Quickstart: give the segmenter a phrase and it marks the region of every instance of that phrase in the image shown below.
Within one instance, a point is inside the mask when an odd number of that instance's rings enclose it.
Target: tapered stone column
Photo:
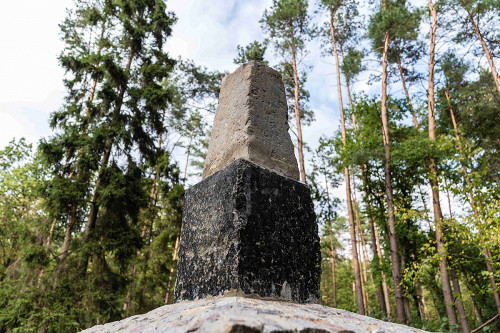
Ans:
[[[284,88],[280,73],[260,63],[251,62],[242,66],[223,80],[202,181],[188,190],[185,197],[175,294],[175,301],[200,299],[211,296],[244,296],[300,302],[317,302],[320,297],[321,258],[318,233],[314,209],[308,186],[298,181],[299,174],[293,146],[288,131],[287,112]]]

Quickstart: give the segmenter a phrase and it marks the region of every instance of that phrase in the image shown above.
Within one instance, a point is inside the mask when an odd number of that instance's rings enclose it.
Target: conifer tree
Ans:
[[[406,317],[404,309],[403,295],[401,283],[401,266],[395,224],[396,221],[394,209],[394,201],[391,170],[391,155],[389,125],[387,102],[388,95],[387,92],[388,58],[389,48],[391,38],[405,32],[405,29],[394,23],[394,18],[401,14],[400,1],[383,0],[380,11],[372,18],[369,30],[369,34],[373,44],[373,48],[382,54],[382,85],[381,110],[383,141],[384,148],[385,182],[385,187],[387,203],[389,234],[392,269],[393,277],[397,319],[401,322],[406,322]]]
[[[63,107],[51,115],[51,125],[56,131],[52,137],[40,143],[40,149],[46,166],[52,170],[53,175],[46,185],[47,208],[57,221],[55,233],[65,236],[57,248],[57,269],[43,279],[57,292],[68,288],[80,297],[72,302],[82,302],[95,308],[93,315],[75,318],[81,327],[120,318],[120,296],[124,289],[129,263],[143,243],[139,222],[142,210],[147,208],[149,193],[145,171],[163,158],[164,152],[157,147],[158,139],[165,130],[162,120],[163,109],[171,100],[172,93],[161,84],[172,70],[175,62],[162,50],[176,17],[166,10],[165,2],[158,0],[113,2],[93,0],[76,2],[76,9],[70,11],[61,28],[66,46],[60,57],[61,64],[67,73],[65,83],[68,93]]]
[[[265,59],[265,53],[267,49],[268,43],[269,43],[267,39],[261,43],[257,41],[253,41],[253,42],[243,47],[239,45],[237,46],[238,56],[232,61],[236,64],[243,64],[247,62],[252,60],[263,63],[267,65],[269,63]]]
[[[268,33],[270,40],[284,60],[282,64],[282,73],[286,76],[293,78],[293,85],[288,83],[285,77],[285,87],[293,86],[294,106],[294,111],[296,122],[298,146],[299,164],[299,168],[302,182],[306,182],[305,166],[303,152],[302,119],[306,110],[301,107],[301,93],[308,100],[308,94],[304,94],[303,85],[305,81],[305,73],[301,73],[298,66],[299,58],[302,53],[305,49],[305,41],[312,36],[313,31],[311,27],[310,18],[307,12],[308,6],[308,0],[273,0],[273,4],[269,10],[265,10],[261,23],[263,30]],[[298,77],[302,75],[302,80]]]
[[[449,276],[447,255],[443,231],[443,225],[444,221],[439,196],[439,188],[437,164],[434,157],[430,158],[430,174],[429,179],[432,191],[436,236],[436,242],[438,253],[440,257],[440,261],[439,265],[443,292],[447,315],[449,324],[453,326],[458,325],[456,313],[453,304],[453,293],[451,289],[451,285]],[[428,90],[428,124],[429,138],[432,142],[436,140],[435,112],[434,85],[434,77],[435,55],[437,22],[437,11],[432,0],[428,0],[428,4],[432,19],[430,39],[430,50]]]
[[[335,58],[337,83],[338,101],[340,113],[342,140],[344,148],[346,150],[347,138],[343,101],[342,99],[341,80],[341,73],[340,68],[339,53],[337,49],[336,24],[335,20],[337,16],[337,12],[343,8],[352,4],[343,1],[335,1],[323,0],[321,4],[329,14],[329,36],[333,50],[333,54]],[[363,298],[362,277],[361,277],[357,246],[353,207],[351,199],[351,190],[349,165],[344,165],[344,175],[346,190],[346,202],[348,213],[348,218],[350,227],[351,243],[353,266],[355,280],[356,296],[358,307],[358,313],[365,315],[365,302]]]

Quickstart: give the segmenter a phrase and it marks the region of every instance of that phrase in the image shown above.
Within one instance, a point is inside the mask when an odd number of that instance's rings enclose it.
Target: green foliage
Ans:
[[[236,64],[243,64],[247,62],[252,60],[263,63],[268,65],[268,61],[266,61],[264,56],[268,43],[267,39],[261,43],[257,41],[254,41],[244,47],[237,45],[238,55],[233,61]]]
[[[288,104],[290,118],[293,119],[295,110],[295,90],[294,69],[297,71],[299,103],[301,122],[305,124],[311,123],[314,118],[313,112],[308,105],[310,94],[304,87],[307,77],[307,73],[310,68],[300,69],[298,65],[295,69],[293,63],[300,63],[302,58],[306,52],[306,41],[315,35],[315,29],[311,22],[311,18],[307,12],[308,8],[308,0],[274,0],[270,10],[266,9],[260,22],[262,30],[269,36],[269,42],[273,44],[275,51],[280,55],[281,59],[280,63],[276,66],[281,73],[283,77]]]
[[[419,9],[413,9],[409,8],[405,0],[385,0],[379,11],[371,18],[369,27],[368,28],[368,35],[372,42],[373,49],[379,53],[382,53],[383,46],[384,34],[387,32],[389,36],[390,40],[410,40],[414,39],[418,36],[420,21],[423,11]]]

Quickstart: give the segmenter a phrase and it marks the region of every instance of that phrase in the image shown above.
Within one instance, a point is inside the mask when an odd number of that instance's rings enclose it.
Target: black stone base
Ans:
[[[180,243],[175,294],[175,301],[192,300],[209,296],[230,295],[253,295],[263,298],[279,299],[303,303],[319,301],[320,295],[321,258],[318,232],[313,205],[308,187],[299,182],[260,167],[243,159],[238,159],[225,168],[202,181],[187,191],[184,203],[184,212]]]

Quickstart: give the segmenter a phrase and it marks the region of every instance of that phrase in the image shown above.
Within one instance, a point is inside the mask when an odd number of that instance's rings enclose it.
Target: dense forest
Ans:
[[[281,71],[288,100],[291,134],[296,147],[301,180],[309,185],[316,207],[322,247],[322,304],[425,329],[446,332],[500,332],[500,178],[500,80],[496,66],[500,57],[500,2],[496,0],[322,0],[273,0],[256,24],[261,26],[263,39],[236,48],[235,65],[255,59]],[[0,151],[0,332],[71,332],[145,312],[172,302],[184,193],[188,178],[196,179],[202,168],[221,80],[226,73],[208,70],[187,59],[173,59],[164,51],[177,19],[163,0],[77,0],[60,27],[65,46],[58,59],[65,72],[65,101],[50,117],[51,135],[41,140],[35,149],[20,138]],[[319,39],[323,56],[332,64],[331,86],[339,105],[331,105],[331,112],[340,116],[340,129],[331,124],[331,134],[314,143],[304,141],[302,127],[315,125],[307,85],[309,46]],[[345,190],[345,202],[334,195],[338,188]]]

